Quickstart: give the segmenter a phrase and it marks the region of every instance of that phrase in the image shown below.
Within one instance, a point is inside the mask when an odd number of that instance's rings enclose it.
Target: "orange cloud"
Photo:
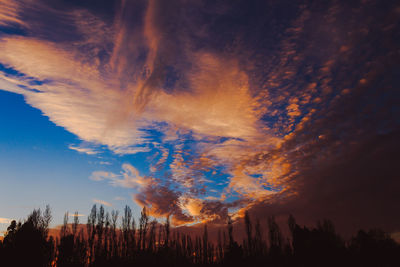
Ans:
[[[106,206],[111,207],[113,206],[111,203],[103,200],[96,199],[92,199],[93,202],[96,203]]]
[[[7,224],[11,223],[12,219],[4,218],[0,218],[0,224]]]
[[[22,93],[25,97],[27,102],[33,106],[38,108],[56,124],[62,126],[86,141],[108,145],[112,150],[124,152],[127,147],[143,142],[142,135],[135,127],[134,120],[130,119],[117,125],[110,125],[111,117],[123,95],[112,88],[112,81],[106,82],[95,65],[76,61],[72,53],[51,43],[25,38],[2,38],[0,42],[0,49],[5,52],[0,55],[0,59],[2,63],[39,80],[48,80],[49,82],[37,87],[40,93],[28,90],[17,89],[16,93]],[[5,89],[13,91],[14,87],[6,87]]]
[[[192,91],[188,92],[183,91],[173,95],[161,92],[150,101],[149,106],[149,112],[156,120],[168,122],[179,127],[185,128],[201,135],[212,136],[220,136],[242,138],[248,138],[257,135],[257,121],[258,119],[256,111],[257,102],[253,100],[249,91],[247,74],[240,71],[234,60],[225,60],[221,59],[216,55],[205,53],[199,53],[193,55],[196,66],[194,71],[188,74]]]
[[[208,51],[192,50],[188,41],[183,50],[191,59],[192,68],[179,69],[185,78],[187,88],[177,88],[172,92],[163,88],[164,68],[172,60],[161,43],[167,41],[158,22],[162,3],[150,0],[141,26],[132,28],[126,19],[128,2],[122,2],[112,24],[108,24],[91,12],[83,10],[76,10],[66,14],[74,23],[80,35],[85,37],[74,43],[58,43],[33,37],[19,37],[7,36],[0,39],[0,63],[27,75],[23,77],[1,76],[0,83],[7,90],[22,94],[29,104],[39,109],[56,124],[75,134],[84,141],[84,146],[69,145],[70,148],[82,153],[95,154],[97,150],[86,144],[105,145],[117,154],[129,154],[149,151],[145,133],[139,129],[147,128],[158,122],[168,123],[165,140],[171,142],[181,137],[176,133],[190,132],[197,141],[205,138],[212,141],[219,137],[233,138],[221,143],[198,144],[197,148],[200,156],[190,163],[176,145],[170,167],[174,181],[189,191],[203,184],[204,178],[195,176],[197,171],[212,168],[213,164],[226,164],[231,178],[227,188],[256,199],[271,194],[264,186],[266,179],[264,165],[246,169],[242,168],[249,157],[255,157],[258,153],[268,151],[280,141],[264,129],[259,120],[266,107],[250,91],[250,77],[241,68],[237,59]],[[169,197],[181,205],[182,211],[175,211],[175,221],[194,222],[200,214],[202,200],[190,195],[186,196],[186,200],[164,188],[161,196],[148,191],[158,183],[151,177],[142,177],[133,166],[124,163],[122,173],[94,172],[90,178],[97,181],[106,180],[112,185],[139,190],[136,202],[150,206],[152,214],[166,215],[171,210],[162,205],[158,198]],[[154,168],[159,169],[164,164],[170,152],[159,146],[163,154]],[[32,88],[27,77],[44,82]],[[109,54],[108,61],[99,57],[99,50]],[[137,61],[143,48],[147,49],[142,62]],[[262,174],[262,179],[251,177],[252,173]]]
[[[10,24],[15,24],[27,26],[25,24],[20,18],[18,14],[19,9],[19,5],[18,2],[11,1],[7,0],[0,0],[0,25],[3,26],[7,26]]]
[[[100,171],[96,171],[91,174],[90,179],[96,181],[109,180],[109,183],[113,186],[128,188],[133,188],[140,189],[148,186],[154,183],[154,179],[150,177],[144,176],[146,177],[140,176],[139,171],[135,167],[127,163],[122,165],[122,170],[123,168],[122,174],[115,174],[111,172]]]

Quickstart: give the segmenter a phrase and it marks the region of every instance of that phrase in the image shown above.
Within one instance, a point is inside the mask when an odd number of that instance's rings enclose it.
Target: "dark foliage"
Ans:
[[[244,222],[246,237],[241,243],[235,241],[233,235],[233,223],[230,218],[227,223],[227,229],[218,232],[218,242],[210,242],[206,224],[202,236],[193,236],[180,233],[175,229],[171,229],[168,217],[164,224],[159,224],[156,220],[151,221],[145,209],[141,212],[138,229],[130,208],[126,205],[121,221],[121,228],[117,225],[119,213],[113,210],[109,215],[102,206],[98,209],[94,204],[84,229],[79,222],[78,213],[75,213],[73,223],[68,222],[68,212],[64,218],[64,223],[60,230],[60,236],[55,239],[47,234],[51,216],[49,206],[43,213],[39,210],[34,210],[24,222],[12,221],[3,240],[0,244],[0,262],[6,266],[58,266],[65,267],[145,266],[254,266],[400,266],[400,245],[381,230],[360,231],[347,243],[336,233],[332,222],[325,220],[319,223],[313,228],[298,225],[293,216],[289,216],[288,223],[291,235],[285,239],[273,216],[268,219],[267,229],[264,233],[268,237],[264,240],[262,226],[258,220],[253,226],[249,213],[245,214]]]

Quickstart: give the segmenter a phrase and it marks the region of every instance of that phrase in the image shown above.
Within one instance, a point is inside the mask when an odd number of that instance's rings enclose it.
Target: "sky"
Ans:
[[[174,226],[224,223],[229,216],[237,220],[247,211],[259,218],[292,214],[302,223],[315,223],[317,219],[330,218],[342,233],[360,228],[380,227],[390,232],[400,232],[399,134],[400,126],[399,94],[400,78],[400,6],[397,1],[314,1],[272,0],[266,1],[106,0],[0,0],[0,231],[4,231],[11,219],[22,219],[35,208],[52,207],[54,225],[62,223],[63,213],[79,211],[82,223],[93,204],[103,205],[108,211],[130,205],[136,218],[145,205],[150,215],[161,220],[169,215]]]

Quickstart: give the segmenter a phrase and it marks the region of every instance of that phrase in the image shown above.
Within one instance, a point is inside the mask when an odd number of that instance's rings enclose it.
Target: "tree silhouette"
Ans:
[[[28,217],[24,223],[17,223],[13,220],[7,230],[4,240],[4,251],[5,258],[2,259],[2,262],[19,266],[51,266],[54,255],[54,246],[52,238],[48,239],[48,227],[51,220],[51,214],[49,206],[47,206],[45,212],[42,214],[40,209],[34,210]]]
[[[314,227],[299,226],[291,214],[288,219],[290,234],[285,239],[274,217],[269,217],[267,223],[267,239],[263,238],[262,223],[256,219],[254,225],[247,211],[243,219],[245,238],[240,244],[234,240],[234,222],[228,217],[226,229],[219,229],[216,243],[210,241],[209,227],[205,223],[202,235],[181,234],[178,229],[170,227],[169,216],[163,225],[148,216],[146,208],[142,210],[137,232],[131,209],[126,205],[122,218],[118,220],[118,211],[108,213],[101,205],[99,209],[93,205],[85,228],[79,224],[78,212],[75,212],[72,224],[69,223],[69,213],[65,214],[63,224],[60,229],[60,235],[55,239],[48,235],[51,214],[49,206],[43,213],[39,209],[32,212],[24,222],[12,221],[8,227],[4,239],[0,244],[1,263],[10,266],[102,267],[107,266],[212,266],[283,266],[383,266],[388,267],[400,265],[400,246],[381,230],[360,231],[346,243],[336,232],[333,223],[328,220],[322,220]],[[283,240],[291,241],[284,244]]]

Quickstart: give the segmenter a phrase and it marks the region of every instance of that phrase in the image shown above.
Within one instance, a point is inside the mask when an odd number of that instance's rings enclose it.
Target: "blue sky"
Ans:
[[[118,169],[122,162],[136,161],[136,158],[111,157],[106,155],[98,156],[89,155],[69,149],[68,145],[79,142],[77,137],[54,124],[38,110],[26,104],[22,96],[0,90],[1,110],[0,122],[3,129],[0,134],[0,167],[2,171],[2,180],[0,208],[3,212],[1,217],[18,219],[22,219],[35,208],[44,208],[46,204],[50,204],[53,211],[55,225],[62,223],[63,214],[67,211],[71,213],[77,211],[81,214],[85,214],[94,203],[94,199],[104,200],[113,204],[113,208],[122,210],[124,205],[129,204],[133,209],[135,214],[139,214],[140,208],[131,201],[131,194],[125,189],[112,187],[89,180],[91,173],[97,170],[104,169],[103,164],[107,161],[107,169]],[[6,228],[7,224],[1,224],[2,230]]]

